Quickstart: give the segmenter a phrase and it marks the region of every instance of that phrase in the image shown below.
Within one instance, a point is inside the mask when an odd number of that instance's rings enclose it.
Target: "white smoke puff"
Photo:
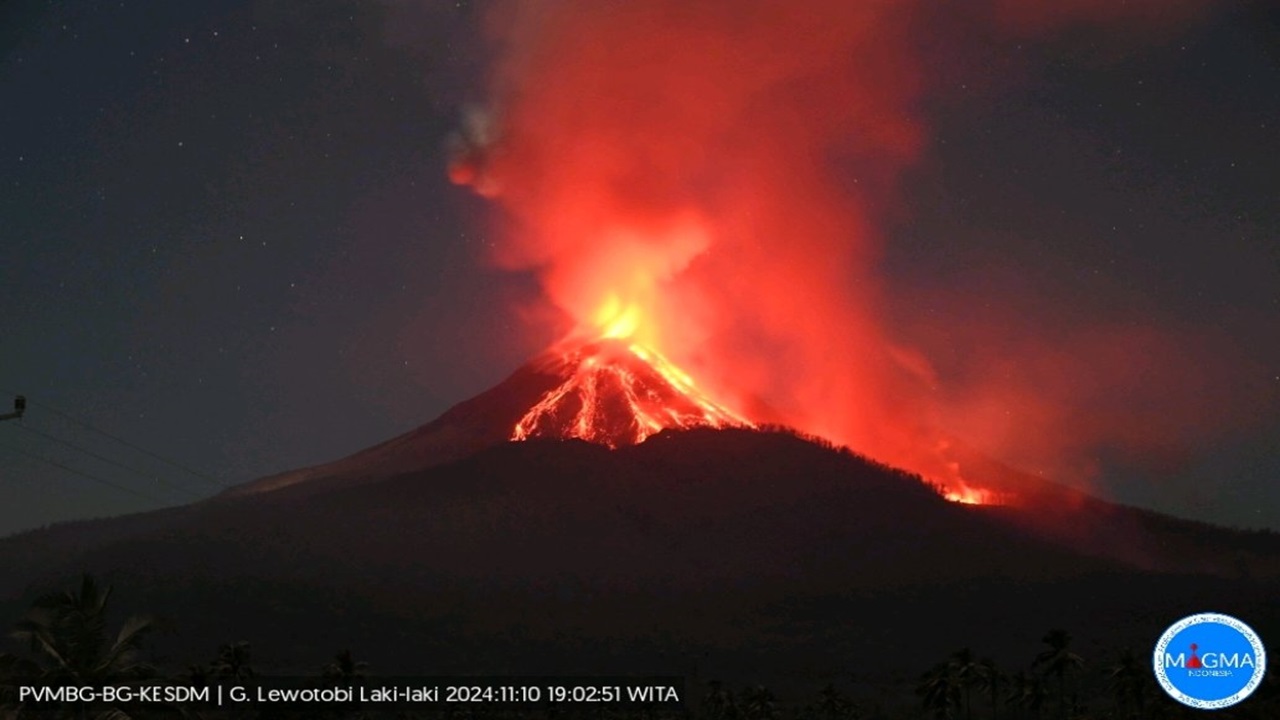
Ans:
[[[460,129],[449,136],[446,142],[449,159],[448,175],[455,184],[470,186],[479,194],[485,197],[494,197],[500,194],[500,184],[493,175],[491,159],[498,145],[499,136],[495,113],[481,106],[468,106],[463,109]]]

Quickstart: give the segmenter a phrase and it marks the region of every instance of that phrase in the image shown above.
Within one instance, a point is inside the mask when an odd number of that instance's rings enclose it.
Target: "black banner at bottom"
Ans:
[[[0,687],[0,706],[25,711],[93,708],[98,713],[115,708],[128,715],[130,709],[206,710],[210,709],[303,710],[363,709],[429,710],[546,708],[550,707],[682,709],[686,700],[683,676],[535,677],[377,677],[316,679],[312,678],[258,677],[245,680],[179,681],[140,680],[102,684],[41,680],[10,680]]]

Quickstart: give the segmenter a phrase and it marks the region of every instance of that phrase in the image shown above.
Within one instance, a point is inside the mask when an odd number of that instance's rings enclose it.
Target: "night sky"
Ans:
[[[96,2],[52,3],[17,0],[0,5],[0,391],[30,398],[26,419],[0,425],[0,534],[58,521],[180,504],[265,474],[333,459],[417,426],[497,382],[555,338],[532,277],[495,270],[484,261],[493,225],[488,205],[445,179],[447,141],[467,103],[483,100],[485,60],[477,10],[468,3]],[[1280,13],[1260,3],[1231,3],[1183,33],[1123,48],[1089,36],[994,47],[927,108],[934,123],[926,159],[911,171],[882,262],[905,330],[935,354],[947,352],[948,296],[997,287],[1067,315],[1121,315],[1168,326],[1208,328],[1238,374],[1234,387],[1254,397],[1213,442],[1179,446],[1166,464],[1098,447],[1096,485],[1111,498],[1233,526],[1280,528],[1280,204]],[[981,82],[983,64],[1017,68],[1017,81]]]

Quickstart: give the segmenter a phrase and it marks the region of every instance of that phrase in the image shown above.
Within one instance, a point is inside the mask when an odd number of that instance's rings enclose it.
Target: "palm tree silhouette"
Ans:
[[[708,692],[702,703],[707,717],[713,720],[735,720],[738,716],[736,705],[732,692],[726,689],[720,681],[714,680],[708,684]]]
[[[138,660],[139,649],[143,639],[152,628],[152,620],[142,616],[129,617],[113,639],[108,636],[106,625],[106,607],[112,592],[112,586],[101,587],[92,576],[84,575],[78,589],[47,595],[38,599],[25,617],[18,622],[12,637],[28,644],[33,657],[32,661],[43,679],[90,681],[132,679],[151,675],[154,669]]]
[[[209,672],[212,676],[224,680],[245,680],[253,678],[256,674],[252,666],[251,644],[246,641],[239,641],[221,646],[218,651],[218,655],[209,668]]]
[[[1107,678],[1116,706],[1117,717],[1138,718],[1142,717],[1145,711],[1147,682],[1150,670],[1144,661],[1132,649],[1125,647],[1119,654],[1115,662],[1107,668]]]
[[[775,698],[771,691],[763,685],[745,689],[742,694],[743,716],[751,720],[768,720],[775,717]]]
[[[842,694],[832,683],[828,683],[821,691],[819,701],[814,714],[824,720],[851,720],[858,716],[858,706],[852,699]]]
[[[960,703],[960,685],[954,662],[944,662],[936,665],[929,671],[922,675],[916,689],[917,694],[921,696],[923,708],[932,714],[934,718],[955,718],[954,712]]]
[[[352,681],[366,677],[368,668],[368,663],[361,661],[356,661],[349,649],[344,649],[335,655],[334,660],[325,666],[322,671],[322,678],[328,681],[335,681],[341,684],[348,684]]]
[[[1066,679],[1070,671],[1081,668],[1084,663],[1084,659],[1070,650],[1071,635],[1065,631],[1060,629],[1053,629],[1041,639],[1049,647],[1036,656],[1032,667],[1057,678],[1059,719],[1065,720],[1067,712]]]
[[[1041,676],[1021,670],[1010,679],[1010,685],[1006,698],[1008,703],[1018,708],[1020,718],[1026,718],[1029,710],[1031,718],[1039,720],[1044,703],[1047,698],[1047,692]]]
[[[954,669],[955,678],[963,698],[964,710],[964,716],[966,720],[972,720],[972,690],[974,686],[979,684],[980,667],[972,650],[966,647],[955,652],[949,660]]]
[[[45,595],[36,600],[26,615],[17,623],[11,637],[27,645],[28,655],[24,657],[7,654],[0,656],[0,666],[8,676],[38,681],[93,686],[129,684],[155,675],[155,668],[140,659],[141,644],[153,626],[149,618],[135,615],[128,618],[114,635],[108,632],[106,611],[113,587],[100,585],[91,575],[84,575],[77,589]],[[117,708],[106,708],[101,717],[123,715]],[[85,717],[89,708],[82,706],[78,711]]]
[[[979,689],[987,695],[991,702],[991,712],[992,720],[998,720],[998,706],[1003,678],[1003,674],[991,658],[984,658],[976,664],[976,676]]]

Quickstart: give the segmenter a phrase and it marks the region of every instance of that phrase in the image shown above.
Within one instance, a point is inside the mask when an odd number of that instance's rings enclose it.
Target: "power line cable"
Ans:
[[[99,483],[130,494],[143,499],[163,505],[166,502],[145,493],[140,492],[90,473],[84,472],[33,453],[21,449],[7,443],[0,443],[0,447],[4,447],[11,452],[52,466]]]
[[[201,497],[200,493],[188,487],[176,484],[157,476],[152,476],[140,470],[107,457],[63,439],[36,429],[26,424],[21,424],[16,426],[27,432],[32,433],[116,467],[135,474],[145,479],[153,480],[170,488],[195,497]]]
[[[83,420],[77,418],[65,412],[42,401],[35,401],[28,398],[28,404],[44,408],[74,423],[148,456],[184,471],[221,489],[225,489],[232,486],[223,482],[206,473],[191,468],[183,464],[165,457],[120,437],[103,430]]]
[[[17,485],[30,488],[37,488],[54,490],[60,494],[64,494],[61,488],[48,483],[37,482],[28,477],[24,474],[16,473],[7,473],[2,477],[6,481],[12,480]]]

